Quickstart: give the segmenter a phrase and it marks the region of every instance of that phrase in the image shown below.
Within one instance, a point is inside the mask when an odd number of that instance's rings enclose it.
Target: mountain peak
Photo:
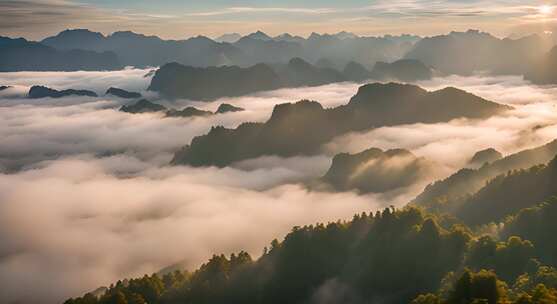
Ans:
[[[336,37],[340,39],[349,39],[358,38],[358,36],[353,33],[345,31],[342,31],[334,35]]]
[[[77,36],[82,37],[86,36],[91,37],[104,38],[103,34],[99,32],[94,32],[88,29],[66,29],[57,34],[56,37],[73,37]]]
[[[250,34],[246,36],[248,38],[260,40],[267,41],[269,41],[273,39],[265,33],[259,30],[257,32],[253,33]]]

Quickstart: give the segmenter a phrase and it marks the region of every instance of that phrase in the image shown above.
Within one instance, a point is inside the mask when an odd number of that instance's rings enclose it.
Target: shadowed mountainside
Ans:
[[[183,98],[208,101],[224,97],[240,96],[260,91],[271,90],[281,87],[280,77],[268,65],[262,64],[258,64],[249,68],[242,68],[235,66],[200,68],[186,66],[176,63],[171,63],[163,66],[157,70],[148,89],[159,93],[168,98]]]
[[[323,144],[329,142],[333,137],[353,131],[361,131],[384,126],[415,123],[435,123],[462,117],[473,118],[484,118],[511,108],[484,99],[454,88],[450,88],[429,92],[417,86],[392,83],[386,84],[375,83],[360,87],[357,94],[345,105],[330,109],[324,109],[318,102],[305,100],[293,104],[289,103],[275,106],[270,119],[264,123],[245,123],[234,129],[226,129],[222,127],[213,127],[207,135],[195,137],[189,146],[176,153],[172,163],[196,166],[226,166],[233,162],[265,155],[276,155],[286,157],[298,155],[311,155],[317,153]]]
[[[260,64],[247,68],[232,66],[201,68],[186,66],[176,63],[167,64],[157,70],[148,89],[157,92],[168,98],[185,98],[195,100],[211,101],[223,97],[229,97],[240,96],[252,93],[282,88],[309,86],[316,86],[346,81],[360,81],[372,78],[379,80],[395,80],[411,82],[413,81],[431,79],[432,71],[416,60],[404,60],[391,63],[378,63],[372,72],[368,71],[365,67],[355,62],[349,63],[342,72],[331,68],[314,66],[300,58],[293,58],[286,64]]]
[[[433,73],[432,69],[428,67],[418,60],[405,59],[403,60],[399,60],[392,63],[377,62],[371,72],[371,78],[378,80],[413,82],[421,80],[429,80],[433,78]]]

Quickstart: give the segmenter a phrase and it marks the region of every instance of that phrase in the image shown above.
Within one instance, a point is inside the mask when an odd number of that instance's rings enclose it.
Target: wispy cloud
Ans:
[[[196,17],[215,16],[237,14],[244,14],[248,13],[251,14],[274,13],[304,14],[311,15],[326,14],[330,14],[338,12],[338,10],[331,8],[300,8],[278,7],[229,7],[219,10],[207,11],[201,12],[197,12],[188,14],[188,16],[198,16]]]

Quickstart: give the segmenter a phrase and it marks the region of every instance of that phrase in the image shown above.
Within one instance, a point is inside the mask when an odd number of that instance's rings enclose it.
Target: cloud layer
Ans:
[[[533,86],[516,77],[450,77],[421,83],[430,90],[453,85],[501,103],[511,104],[517,108],[506,114],[483,121],[457,120],[443,124],[397,126],[339,137],[325,147],[322,156],[285,158],[271,156],[248,160],[223,169],[166,166],[173,152],[214,125],[236,126],[243,121],[266,121],[274,104],[307,98],[316,100],[328,107],[346,103],[357,90],[358,84],[342,83],[313,88],[287,89],[206,103],[184,100],[164,104],[179,108],[191,104],[204,109],[215,110],[222,101],[243,107],[247,111],[194,119],[166,118],[156,114],[127,114],[115,110],[126,101],[106,97],[27,100],[18,95],[31,85],[39,83],[61,89],[72,87],[92,89],[102,94],[110,85],[143,92],[149,80],[144,78],[145,70],[129,70],[120,72],[0,74],[0,81],[17,87],[0,98],[0,164],[4,173],[0,173],[0,273],[0,302],[55,303],[122,278],[150,273],[177,263],[192,270],[214,253],[228,253],[245,249],[257,257],[272,238],[281,238],[292,226],[350,218],[354,213],[374,210],[393,204],[399,206],[405,203],[432,179],[444,176],[465,163],[477,150],[493,146],[506,154],[557,138],[556,88]],[[354,193],[331,193],[309,192],[301,184],[323,175],[329,166],[333,154],[339,152],[357,152],[374,146],[381,148],[405,148],[438,164],[438,168],[427,180],[388,195],[360,196]]]

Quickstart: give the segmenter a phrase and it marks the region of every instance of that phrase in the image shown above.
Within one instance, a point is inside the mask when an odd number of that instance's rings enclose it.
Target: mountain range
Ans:
[[[392,63],[377,63],[372,71],[367,70],[364,66],[355,62],[349,62],[341,73],[333,68],[314,66],[300,58],[293,58],[286,64],[259,64],[246,68],[234,66],[209,67],[205,68],[186,66],[176,63],[167,64],[158,69],[155,73],[148,90],[158,92],[167,99],[184,98],[194,100],[210,101],[223,97],[230,97],[241,96],[257,92],[277,89],[310,86],[317,86],[346,81],[361,81],[373,79],[381,81],[404,81],[413,82],[419,80],[427,80],[433,78],[433,71],[421,63],[415,60],[403,60]]]
[[[500,39],[489,34],[475,30],[470,30],[466,32],[451,32],[450,34],[424,38],[416,43],[412,49],[404,57],[408,59],[416,59],[446,74],[470,75],[475,72],[486,71],[495,74],[507,74],[522,75],[531,69],[532,65],[548,51],[553,45],[553,41],[537,35],[533,35],[517,39]]]
[[[307,38],[285,34],[272,37],[260,31],[244,36],[237,34],[225,35],[214,40],[203,36],[199,36],[183,40],[164,40],[155,36],[148,36],[127,31],[117,32],[107,35],[83,29],[64,30],[39,42],[31,42],[24,39],[0,38],[0,71],[36,70],[111,70],[129,66],[141,67],[158,66],[173,62],[196,67],[231,65],[247,67],[260,63],[275,64],[284,64],[297,57],[314,64],[340,70],[351,62],[355,62],[370,70],[379,62],[391,63],[401,59],[417,60],[443,74],[469,75],[479,71],[502,74],[527,75],[538,82],[549,82],[540,80],[540,73],[551,73],[547,63],[557,62],[549,52],[554,45],[553,38],[533,35],[516,39],[507,38],[503,39],[475,30],[423,38],[409,35],[374,37],[361,37],[350,33],[342,32],[334,35],[313,33]],[[24,58],[34,58],[27,63]],[[544,67],[548,72],[543,72]]]
[[[245,123],[234,129],[227,129],[223,127],[213,127],[207,135],[195,137],[191,143],[175,154],[172,163],[195,166],[226,166],[237,161],[267,155],[276,155],[284,157],[316,154],[322,146],[336,136],[355,131],[362,131],[385,126],[416,123],[435,123],[463,117],[470,118],[484,118],[509,109],[510,107],[495,103],[458,89],[450,88],[429,92],[417,86],[392,83],[385,84],[375,83],[360,87],[356,95],[352,97],[348,104],[326,110],[318,102],[305,100],[293,104],[289,103],[276,105],[269,120],[264,123]]]
[[[355,61],[371,66],[377,61],[393,61],[402,57],[420,37],[407,35],[382,37],[361,37],[343,32],[336,35],[321,35],[314,33],[307,39],[286,34],[273,38],[260,31],[242,37],[237,34],[226,35],[213,40],[202,35],[184,40],[164,40],[155,36],[147,36],[127,31],[117,32],[106,36],[100,33],[82,29],[64,30],[56,35],[40,41],[42,45],[47,46],[60,50],[70,50],[79,49],[100,52],[109,51],[116,54],[122,65],[139,67],[152,66],[160,66],[170,62],[178,62],[182,64],[199,67],[226,65],[250,66],[259,63],[284,63],[295,57],[300,57],[310,62],[314,62],[322,58],[327,58],[341,65],[345,65],[350,61]]]

